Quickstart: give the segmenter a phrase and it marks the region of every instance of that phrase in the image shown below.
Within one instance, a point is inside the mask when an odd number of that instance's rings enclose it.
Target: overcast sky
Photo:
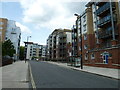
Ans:
[[[0,16],[1,17],[8,18],[8,19],[16,21],[17,27],[18,25],[21,29],[22,33],[21,45],[24,45],[23,42],[26,41],[27,36],[31,35],[33,37],[28,40],[37,43],[46,45],[46,40],[53,30],[60,28],[64,29],[71,29],[74,23],[75,23],[76,17],[73,15],[76,13],[81,14],[85,9],[85,4],[88,2],[84,1],[84,2],[78,0],[75,2],[72,1],[74,0],[7,0],[0,3],[0,9],[2,9],[2,13]]]

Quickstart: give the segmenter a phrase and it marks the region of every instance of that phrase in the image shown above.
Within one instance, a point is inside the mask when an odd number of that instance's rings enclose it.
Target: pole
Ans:
[[[27,57],[28,45],[28,43],[29,37],[32,37],[30,36],[27,36],[27,46],[26,57],[25,62],[26,64]]]
[[[115,40],[115,33],[114,24],[113,15],[112,8],[112,4],[111,0],[110,1],[110,8],[111,20],[112,28],[112,32],[113,40]]]
[[[80,30],[80,34],[81,44],[81,69],[83,69],[83,65],[82,56],[82,27],[81,28]],[[82,26],[81,23],[81,17],[80,19],[80,27],[81,25]]]
[[[98,23],[97,12],[96,13],[97,8],[96,5],[96,1],[95,3],[95,14],[96,22],[95,27],[96,25],[96,30],[97,38],[96,36],[97,40],[97,44],[99,44],[98,35],[98,25],[97,27]]]
[[[81,48],[81,56],[80,54],[81,62],[81,69],[83,69],[83,65],[82,56],[82,29],[81,25],[82,27],[81,22],[81,16],[77,14],[73,14],[78,17],[77,18],[79,21],[80,19],[80,24],[81,30],[80,28],[80,33],[81,45],[80,44]],[[77,26],[78,28],[78,23]]]

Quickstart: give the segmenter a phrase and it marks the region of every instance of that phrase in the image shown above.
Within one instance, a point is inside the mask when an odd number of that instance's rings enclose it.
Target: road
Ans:
[[[45,62],[40,62],[42,61],[36,62],[38,61],[29,61],[31,68],[33,77],[35,84],[36,87],[39,88],[118,88],[118,80],[113,79],[97,75],[89,73],[78,71],[63,67]]]

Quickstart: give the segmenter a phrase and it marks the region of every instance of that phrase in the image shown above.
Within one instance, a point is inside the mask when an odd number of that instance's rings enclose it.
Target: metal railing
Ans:
[[[97,12],[97,15],[99,15],[106,11],[110,9],[110,2],[107,2],[107,3],[97,9],[99,10],[95,11]],[[113,9],[115,7],[115,3],[113,1],[112,6]]]

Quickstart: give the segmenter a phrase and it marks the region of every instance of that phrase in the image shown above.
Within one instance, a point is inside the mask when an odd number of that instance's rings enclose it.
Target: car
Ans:
[[[38,57],[36,60],[37,61],[39,61]]]
[[[13,58],[7,55],[5,56],[3,56],[2,59],[2,66],[8,65],[13,63]]]

